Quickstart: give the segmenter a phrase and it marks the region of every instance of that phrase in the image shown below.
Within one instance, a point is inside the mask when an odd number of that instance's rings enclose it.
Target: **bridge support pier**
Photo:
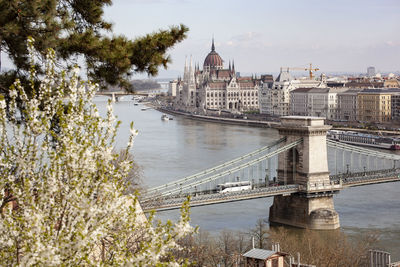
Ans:
[[[269,222],[274,223],[283,224],[303,228],[325,230],[330,230],[340,228],[339,217],[334,208],[333,198],[333,194],[341,189],[341,185],[335,185],[330,181],[328,167],[326,141],[326,133],[331,127],[324,124],[324,118],[293,116],[281,117],[282,124],[277,127],[281,136],[286,136],[286,144],[290,144],[300,138],[303,138],[303,142],[293,149],[280,154],[278,160],[278,182],[281,184],[298,184],[300,188],[300,193],[287,196],[275,196],[273,204],[270,208]]]
[[[305,196],[297,195],[292,195],[290,196],[275,196],[273,204],[270,209],[269,219],[270,223],[274,223],[288,225],[301,228],[323,230],[331,230],[340,228],[339,217],[334,208],[333,200],[332,196],[309,198]]]

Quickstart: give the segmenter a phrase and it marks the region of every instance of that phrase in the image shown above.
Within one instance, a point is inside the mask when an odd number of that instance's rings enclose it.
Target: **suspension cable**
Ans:
[[[217,166],[210,168],[189,176],[183,178],[163,185],[152,188],[148,190],[147,189],[146,195],[148,195],[157,191],[167,189],[173,186],[178,186],[183,183],[189,182],[190,181],[217,171],[224,168],[228,167],[236,163],[247,159],[253,156],[261,153],[271,148],[280,144],[285,141],[286,141],[286,137],[285,137],[278,140],[270,145],[263,147],[252,152],[242,156],[221,164]]]
[[[239,171],[245,168],[258,163],[262,161],[294,147],[301,143],[303,140],[302,138],[294,142],[284,146],[276,150],[258,158],[230,169],[203,179],[198,181],[195,181],[189,184],[182,186],[178,188],[167,191],[157,194],[157,196],[156,197],[172,195],[173,194],[179,192],[183,190],[189,189],[194,187],[205,183],[210,182],[226,175],[234,172]],[[146,200],[151,198],[155,196],[149,196],[143,199]]]
[[[328,138],[327,143],[328,147],[336,148],[340,148],[349,151],[355,152],[361,154],[383,158],[395,160],[399,160],[400,156],[398,155],[386,153],[370,149],[360,147],[347,144],[336,141],[330,140]]]

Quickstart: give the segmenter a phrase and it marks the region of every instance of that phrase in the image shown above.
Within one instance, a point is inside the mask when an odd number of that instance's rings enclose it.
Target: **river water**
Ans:
[[[114,104],[114,112],[122,122],[117,139],[117,146],[122,147],[126,145],[129,133],[129,124],[132,120],[139,132],[132,150],[136,162],[142,167],[144,184],[149,187],[160,185],[181,178],[234,158],[269,144],[278,139],[278,132],[273,129],[260,128],[198,121],[176,116],[171,121],[162,121],[160,112],[152,109],[141,111],[142,105],[134,106],[133,101],[126,99]],[[335,207],[340,217],[341,229],[346,233],[352,236],[358,236],[363,233],[373,231],[380,234],[380,240],[377,246],[381,249],[392,253],[392,260],[400,260],[400,182],[356,187],[343,190],[334,197]],[[191,218],[192,224],[211,232],[217,232],[224,229],[247,231],[255,226],[256,221],[260,218],[268,220],[269,208],[272,204],[272,198],[264,198],[195,208],[191,208]],[[159,213],[157,217],[163,220],[168,219],[176,220],[179,215],[178,210]],[[104,113],[107,97],[96,97],[95,102]]]

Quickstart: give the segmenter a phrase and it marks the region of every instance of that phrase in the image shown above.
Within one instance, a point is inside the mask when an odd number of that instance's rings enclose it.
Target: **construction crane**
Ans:
[[[305,67],[306,68],[294,67],[281,67],[281,71],[283,69],[287,69],[289,72],[289,69],[294,70],[304,70],[309,72],[309,78],[312,79],[313,79],[314,75],[313,74],[314,72],[319,70],[319,68],[314,68],[312,67],[312,63],[308,64],[310,65],[309,68]]]

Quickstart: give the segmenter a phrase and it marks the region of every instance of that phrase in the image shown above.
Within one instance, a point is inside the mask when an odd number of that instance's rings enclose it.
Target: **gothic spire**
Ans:
[[[184,71],[183,80],[186,81],[187,81],[189,75],[188,71],[189,71],[187,63],[187,56],[185,56],[185,62]]]
[[[211,51],[215,51],[214,38],[213,36],[212,41]]]
[[[194,83],[194,72],[195,72],[193,68],[192,58],[192,54],[190,57],[189,75],[189,83]]]

